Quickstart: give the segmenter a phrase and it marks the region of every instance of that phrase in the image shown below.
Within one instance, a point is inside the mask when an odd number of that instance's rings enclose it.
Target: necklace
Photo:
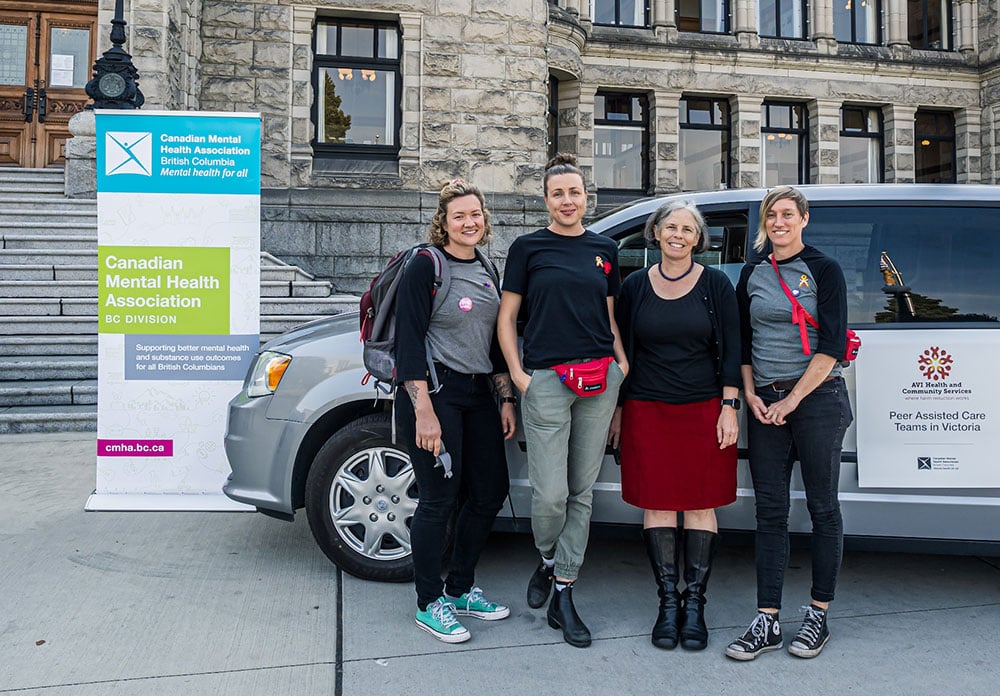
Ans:
[[[660,276],[665,280],[670,281],[678,281],[682,279],[691,273],[694,267],[694,261],[692,257],[691,263],[689,267],[686,271],[679,275],[675,277],[671,277],[666,275],[663,270],[662,266],[662,262],[659,264],[657,266]]]

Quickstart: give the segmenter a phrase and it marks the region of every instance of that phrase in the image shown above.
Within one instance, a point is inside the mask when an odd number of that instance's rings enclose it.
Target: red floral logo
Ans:
[[[945,350],[936,346],[925,349],[918,359],[918,368],[927,379],[937,381],[947,378],[951,371],[954,361],[952,356]]]

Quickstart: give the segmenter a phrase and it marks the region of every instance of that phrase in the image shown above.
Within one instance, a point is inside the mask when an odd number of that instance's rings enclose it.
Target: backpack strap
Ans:
[[[436,246],[428,244],[424,246],[417,252],[430,258],[434,265],[435,275],[431,313],[431,317],[438,311],[443,304],[450,287],[451,277],[451,270],[443,251]],[[442,388],[435,369],[429,341],[425,339],[425,357],[431,382],[428,389],[431,394],[436,393]]]

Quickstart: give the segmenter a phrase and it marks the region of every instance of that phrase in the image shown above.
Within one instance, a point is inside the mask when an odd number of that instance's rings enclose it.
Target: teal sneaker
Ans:
[[[428,606],[426,610],[417,610],[415,621],[417,627],[429,633],[437,639],[447,643],[459,643],[471,639],[471,634],[455,617],[453,604],[446,602],[444,598],[440,598]]]
[[[452,601],[456,615],[469,616],[488,621],[498,620],[506,618],[510,615],[509,607],[490,601],[483,596],[481,588],[475,587],[457,599]]]

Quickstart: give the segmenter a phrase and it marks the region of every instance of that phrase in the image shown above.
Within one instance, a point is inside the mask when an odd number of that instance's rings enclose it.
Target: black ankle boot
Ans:
[[[538,567],[534,572],[529,580],[527,591],[527,602],[530,608],[539,608],[543,606],[547,600],[553,583],[554,566],[548,566],[541,560]]]
[[[680,638],[682,647],[689,650],[704,650],[708,645],[708,631],[704,618],[705,594],[719,535],[712,532],[701,530],[684,530],[685,564],[684,576],[686,588],[683,594],[684,605],[681,619]]]
[[[548,624],[551,628],[563,630],[564,640],[575,647],[589,647],[591,643],[591,634],[577,613],[572,598],[572,584],[568,584],[563,590],[555,589],[547,613]]]
[[[679,615],[681,598],[677,589],[679,548],[677,542],[677,529],[673,527],[657,527],[643,530],[643,536],[659,595],[659,611],[651,633],[651,641],[654,646],[665,649],[675,649],[679,639]]]

